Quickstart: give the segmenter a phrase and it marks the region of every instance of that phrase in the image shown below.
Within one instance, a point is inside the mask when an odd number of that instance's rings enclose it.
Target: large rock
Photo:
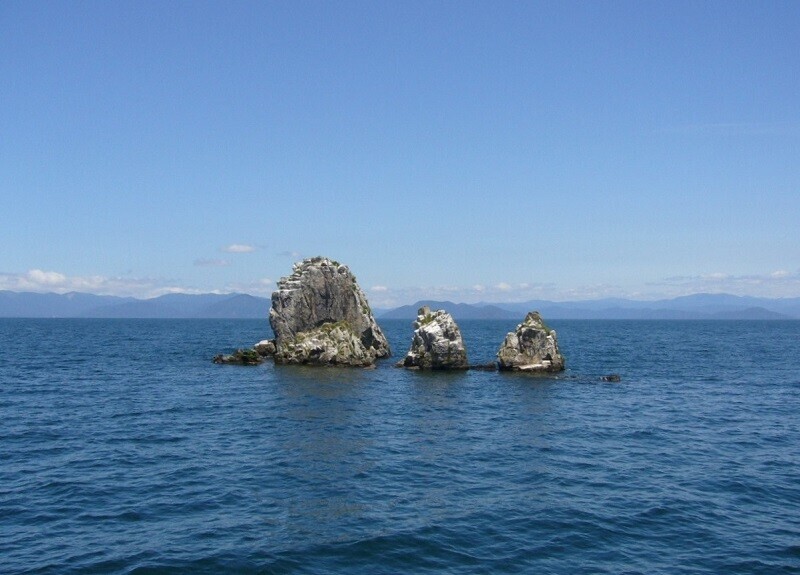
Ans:
[[[517,326],[515,332],[508,333],[497,355],[500,370],[508,370],[538,372],[554,372],[563,371],[565,367],[564,359],[559,350],[555,331],[547,328],[538,312],[529,312],[522,323]]]
[[[443,310],[433,312],[426,306],[419,309],[417,318],[413,325],[415,329],[412,340],[411,346],[405,358],[398,365],[409,368],[438,370],[457,369],[468,369],[467,355],[459,328],[451,316]]]
[[[292,275],[279,281],[278,290],[273,293],[269,320],[275,336],[275,363],[362,366],[372,365],[375,359],[390,356],[390,350],[387,340],[373,317],[366,298],[348,267],[326,258],[317,257],[295,264]]]

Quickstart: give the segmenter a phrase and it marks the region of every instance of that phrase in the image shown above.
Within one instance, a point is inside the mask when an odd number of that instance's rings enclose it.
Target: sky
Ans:
[[[794,1],[536,2],[469,1],[383,2],[26,1],[0,0],[0,290],[80,292],[151,297],[165,293],[234,292],[269,295],[299,259],[323,254],[349,265],[374,307],[389,307],[427,298],[461,302],[594,299],[611,296],[650,299],[707,291],[774,297],[800,297],[800,3]]]

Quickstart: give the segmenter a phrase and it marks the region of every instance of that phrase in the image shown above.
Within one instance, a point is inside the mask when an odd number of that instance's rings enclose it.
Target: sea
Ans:
[[[408,350],[413,326],[407,321],[381,321],[395,356],[371,369],[214,365],[211,357],[271,336],[267,320],[0,319],[0,574],[352,573],[711,574],[800,573],[800,321],[552,321],[568,370],[553,377],[481,371],[431,373],[408,371],[392,366]],[[471,364],[490,362],[514,321],[460,321]],[[601,380],[618,373],[619,383]]]

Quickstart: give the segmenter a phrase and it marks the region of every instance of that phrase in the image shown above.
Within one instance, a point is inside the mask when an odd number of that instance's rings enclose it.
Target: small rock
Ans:
[[[469,369],[467,356],[460,331],[452,316],[443,310],[433,312],[426,306],[419,309],[417,318],[413,325],[415,329],[410,348],[402,363],[402,367],[437,370]]]
[[[547,373],[558,372],[565,370],[564,359],[559,350],[555,331],[547,328],[538,312],[529,312],[522,324],[518,325],[515,331],[508,333],[497,354],[499,369],[529,372],[543,372]]]

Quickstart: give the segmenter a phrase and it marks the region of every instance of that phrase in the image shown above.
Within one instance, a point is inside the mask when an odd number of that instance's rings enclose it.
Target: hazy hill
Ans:
[[[450,302],[421,302],[408,306],[403,306],[387,312],[379,317],[413,319],[419,306],[426,304],[433,308],[449,310],[456,319],[498,319],[517,318],[521,321],[528,311],[538,310],[546,319],[602,319],[670,320],[727,319],[754,320],[800,319],[800,298],[773,299],[735,296],[727,294],[697,294],[668,300],[642,301],[613,298],[586,301],[558,302],[539,300],[512,303],[486,302],[475,304],[454,304]]]
[[[73,292],[64,294],[0,291],[0,317],[29,317],[33,318],[46,317],[76,317],[84,314],[91,310],[110,305],[116,305],[136,301],[132,298],[124,298],[113,296],[101,296],[92,294]]]
[[[1,291],[0,296],[0,317],[23,317],[36,318],[47,317],[122,318],[267,318],[271,302],[267,299],[244,294],[171,294],[149,299],[126,298],[77,293],[61,294],[45,293],[15,292]]]

